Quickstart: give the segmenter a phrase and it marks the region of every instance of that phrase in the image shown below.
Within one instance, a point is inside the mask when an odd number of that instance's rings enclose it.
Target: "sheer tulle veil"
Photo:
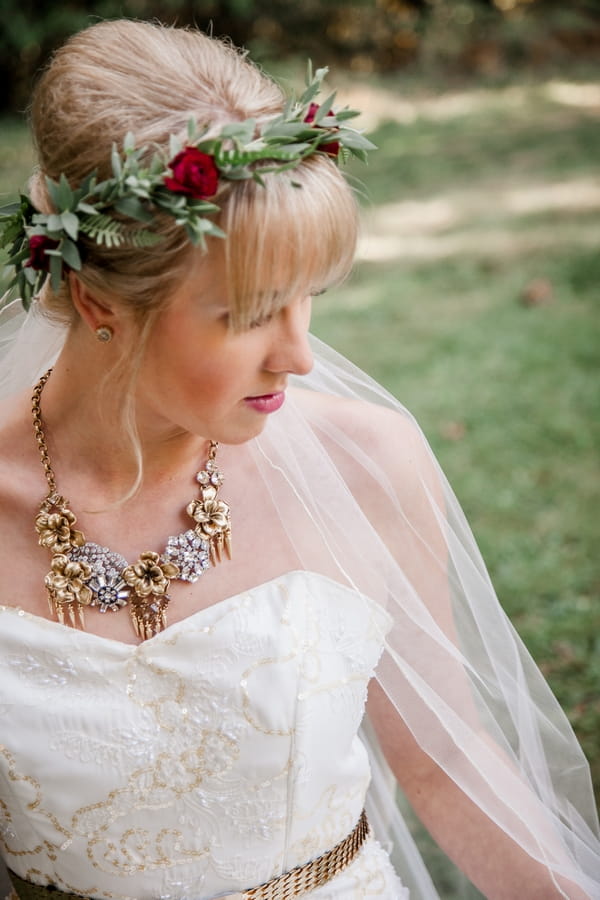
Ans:
[[[486,815],[551,873],[556,883],[572,882],[591,898],[600,898],[600,837],[588,766],[564,714],[501,609],[467,523],[420,430],[406,410],[380,386],[334,351],[314,340],[315,370],[299,380],[282,410],[270,418],[262,435],[251,444],[258,477],[264,479],[265,504],[285,529],[294,566],[325,574],[376,600],[388,613],[388,626],[376,678],[415,739]],[[65,334],[34,310],[26,314],[13,302],[0,315],[0,398],[31,385],[58,354]],[[414,899],[438,896],[395,802],[395,787],[368,720],[362,732],[369,748],[373,775],[367,809],[378,838],[393,849],[393,858]]]

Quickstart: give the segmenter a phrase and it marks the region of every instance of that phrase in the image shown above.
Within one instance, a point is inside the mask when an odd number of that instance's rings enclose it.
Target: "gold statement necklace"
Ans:
[[[195,582],[210,564],[215,565],[222,560],[223,553],[231,559],[230,507],[216,496],[224,479],[215,462],[218,444],[211,440],[206,466],[196,474],[200,496],[188,504],[186,511],[194,523],[192,528],[168,539],[162,554],[151,551],[142,552],[137,561],[131,564],[119,553],[86,540],[82,532],[73,528],[77,520],[67,499],[59,493],[50,461],[41,416],[40,397],[51,372],[51,368],[40,379],[33,390],[32,399],[33,426],[49,490],[41,504],[35,523],[40,545],[47,547],[52,554],[51,569],[45,580],[51,614],[62,624],[67,619],[73,627],[85,628],[84,609],[88,606],[98,608],[101,613],[118,611],[128,606],[135,633],[144,641],[166,628],[166,611],[170,598],[168,592],[171,579]]]

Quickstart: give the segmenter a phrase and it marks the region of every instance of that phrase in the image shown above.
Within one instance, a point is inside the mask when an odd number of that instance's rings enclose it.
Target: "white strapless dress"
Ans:
[[[369,780],[368,758],[357,733],[363,714],[368,681],[382,649],[388,616],[368,599],[324,577],[306,572],[293,572],[192,615],[136,647],[65,627],[10,607],[0,607],[0,846],[8,867],[25,879],[87,896],[136,900],[202,900],[253,887],[325,852],[346,836],[360,816]],[[311,900],[408,897],[382,848],[370,837],[350,867],[310,895]]]

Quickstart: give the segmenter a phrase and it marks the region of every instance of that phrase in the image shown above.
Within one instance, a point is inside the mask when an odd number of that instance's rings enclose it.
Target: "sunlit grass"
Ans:
[[[364,204],[364,231],[356,274],[342,289],[316,301],[315,330],[389,387],[418,416],[465,508],[503,603],[563,704],[591,761],[596,784],[600,789],[600,567],[597,550],[600,477],[598,454],[600,447],[600,319],[598,312],[600,273],[600,184],[596,173],[600,85],[561,82],[473,92],[454,98],[441,95],[415,104],[412,117],[404,112],[386,121],[382,89],[372,107],[382,118],[373,138],[380,148],[364,178],[371,200]]]

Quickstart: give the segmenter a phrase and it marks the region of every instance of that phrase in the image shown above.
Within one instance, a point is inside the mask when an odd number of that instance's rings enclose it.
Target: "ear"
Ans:
[[[93,293],[81,281],[72,271],[69,275],[69,284],[72,302],[73,306],[79,315],[83,323],[94,333],[99,326],[109,326],[115,332],[120,317],[118,307],[110,298]]]

